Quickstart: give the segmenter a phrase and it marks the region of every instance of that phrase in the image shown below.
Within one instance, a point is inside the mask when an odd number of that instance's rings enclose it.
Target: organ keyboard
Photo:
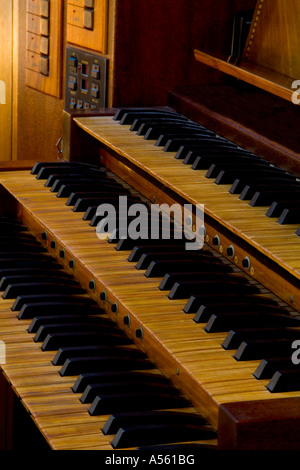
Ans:
[[[30,171],[1,172],[2,190],[18,218],[49,252],[63,266],[66,276],[47,283],[48,301],[58,295],[58,305],[65,301],[58,279],[68,279],[78,298],[96,302],[90,313],[81,315],[92,324],[93,334],[103,318],[110,338],[114,337],[114,322],[124,331],[115,335],[123,342],[114,344],[114,349],[134,352],[139,360],[129,367],[145,380],[150,372],[154,390],[163,390],[161,404],[150,406],[150,421],[161,408],[176,412],[178,430],[184,411],[191,421],[185,424],[186,434],[179,442],[219,448],[297,448],[297,434],[285,433],[293,420],[299,426],[299,390],[297,386],[297,368],[291,365],[292,341],[298,339],[299,277],[299,262],[295,256],[300,242],[297,223],[282,225],[267,216],[265,206],[251,206],[230,191],[245,168],[237,159],[237,169],[229,170],[230,180],[221,185],[206,177],[207,169],[194,170],[189,163],[200,166],[200,155],[191,155],[204,147],[206,156],[215,155],[208,147],[221,145],[222,151],[254,161],[256,171],[267,166],[270,171],[276,171],[261,159],[185,119],[185,130],[178,142],[167,138],[168,150],[154,144],[161,134],[161,118],[157,132],[154,125],[139,135],[129,128],[136,122],[125,113],[128,120],[119,116],[74,118],[75,125],[99,143],[101,166],[74,163],[38,164]],[[7,360],[1,369],[53,449],[78,448],[112,449],[109,439],[99,431],[112,421],[114,389],[110,383],[110,396],[101,400],[100,385],[83,392],[94,397],[92,405],[80,402],[74,392],[82,375],[99,370],[91,370],[94,358],[87,356],[76,358],[78,347],[98,346],[71,332],[79,318],[74,318],[75,306],[71,310],[73,320],[55,318],[53,324],[43,324],[43,318],[50,309],[60,309],[45,305],[36,308],[30,287],[26,306],[21,301],[27,286],[6,284],[3,278],[4,297],[16,298],[2,300],[3,339],[7,345]],[[115,195],[131,195],[131,202],[180,203],[205,204],[205,245],[203,249],[189,254],[180,243],[126,241],[116,238],[101,241],[96,235],[95,209],[102,201],[116,203]],[[115,432],[120,447],[137,447],[152,443],[150,430],[141,423],[146,442],[130,439],[135,432]],[[115,397],[117,414],[122,411],[122,403],[128,395],[128,413],[135,409],[130,400],[138,398],[133,391],[137,380],[128,385],[128,394],[119,375],[120,393]],[[63,369],[70,370],[71,377],[55,364],[54,352],[66,348]],[[27,327],[43,338],[42,347],[26,331]],[[190,127],[197,128],[197,143],[191,145]],[[142,410],[151,395],[141,388]],[[184,141],[189,147],[184,164],[178,152],[184,152]],[[22,360],[24,348],[32,359],[27,366]],[[159,417],[160,430],[167,429],[168,422]],[[296,186],[299,180],[277,170],[283,178],[291,178]],[[80,282],[80,287],[69,280],[67,273]],[[31,314],[41,326],[38,331],[32,322]],[[193,435],[197,417],[202,424]],[[227,174],[221,164],[216,174]],[[87,185],[80,189],[78,182],[86,179]],[[170,396],[175,399],[171,406],[165,406]],[[100,416],[89,416],[88,412],[99,411]],[[167,443],[174,444],[175,437],[171,434]],[[133,415],[126,418],[130,424],[135,421]],[[42,278],[37,293],[44,289]],[[146,354],[145,358],[138,356],[139,350]],[[277,374],[283,377],[282,386]],[[98,184],[102,194],[96,192]]]

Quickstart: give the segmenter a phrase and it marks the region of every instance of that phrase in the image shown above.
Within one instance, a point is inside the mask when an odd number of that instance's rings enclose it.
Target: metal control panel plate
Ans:
[[[97,109],[106,107],[107,72],[107,59],[99,55],[89,53],[75,48],[66,47],[66,64],[65,87],[65,109]]]

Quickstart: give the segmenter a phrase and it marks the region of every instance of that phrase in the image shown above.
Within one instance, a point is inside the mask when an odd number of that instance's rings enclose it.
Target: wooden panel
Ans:
[[[275,2],[271,0],[258,0],[255,12],[247,43],[245,49],[242,64],[246,64],[253,63],[291,78],[298,79],[300,72],[300,60],[299,55],[300,45],[299,28],[300,6],[299,1],[295,0],[278,0]]]
[[[207,83],[219,83],[225,79],[220,72],[196,62],[193,53],[194,48],[200,49],[204,47],[213,53],[219,52],[228,56],[230,52],[233,20],[237,10],[255,7],[255,0],[226,0],[219,2],[217,9],[214,2],[200,2],[196,0],[165,0],[161,2],[154,0],[140,0],[136,3],[129,0],[122,0],[117,2],[115,24],[115,47],[113,52],[114,64],[109,78],[115,80],[111,85],[112,98],[109,106],[133,106],[166,105],[168,91],[176,86],[183,86]]]
[[[83,2],[68,0],[67,11],[67,41],[76,45],[84,47],[103,54],[106,54],[107,43],[106,39],[107,31],[107,0],[94,0],[94,8],[85,10]],[[84,26],[84,17],[86,12],[91,13],[92,17],[93,17],[91,29]]]

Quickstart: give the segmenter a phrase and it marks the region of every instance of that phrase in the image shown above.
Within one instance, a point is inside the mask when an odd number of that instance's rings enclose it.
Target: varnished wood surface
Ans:
[[[207,334],[203,329],[203,325],[194,323],[190,315],[185,315],[182,310],[187,299],[170,301],[165,292],[158,290],[159,279],[149,279],[132,264],[127,261],[128,252],[117,252],[112,245],[97,238],[94,229],[81,219],[82,214],[75,213],[52,193],[44,187],[44,182],[36,179],[27,172],[1,173],[1,182],[19,203],[18,215],[39,237],[46,228],[48,235],[46,245],[50,247],[51,240],[57,240],[57,250],[49,249],[51,254],[59,258],[61,248],[65,249],[66,256],[63,262],[67,266],[71,259],[75,260],[74,274],[89,290],[89,280],[94,279],[97,286],[89,294],[99,301],[100,293],[105,290],[107,294],[106,302],[99,302],[108,313],[134,341],[158,366],[160,370],[172,379],[199,410],[216,428],[218,421],[218,409],[220,404],[231,402],[280,398],[290,396],[299,396],[298,392],[271,394],[265,389],[266,381],[257,381],[252,375],[259,361],[237,362],[232,357],[234,351],[225,351],[221,345],[227,333]],[[135,333],[142,326],[144,334],[142,340],[136,338]],[[118,315],[111,312],[111,304],[118,302]],[[128,313],[131,319],[129,327],[125,326],[123,320]],[[10,365],[8,361],[4,371],[9,371]]]

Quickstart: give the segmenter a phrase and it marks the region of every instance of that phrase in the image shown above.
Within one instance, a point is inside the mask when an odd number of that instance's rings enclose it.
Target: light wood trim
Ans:
[[[0,41],[1,45],[0,54],[0,79],[1,83],[0,116],[0,143],[1,147],[0,160],[5,160],[6,161],[11,159],[11,152],[12,138],[11,131],[12,109],[12,40],[12,4],[10,0],[4,0],[1,4],[0,27]]]

